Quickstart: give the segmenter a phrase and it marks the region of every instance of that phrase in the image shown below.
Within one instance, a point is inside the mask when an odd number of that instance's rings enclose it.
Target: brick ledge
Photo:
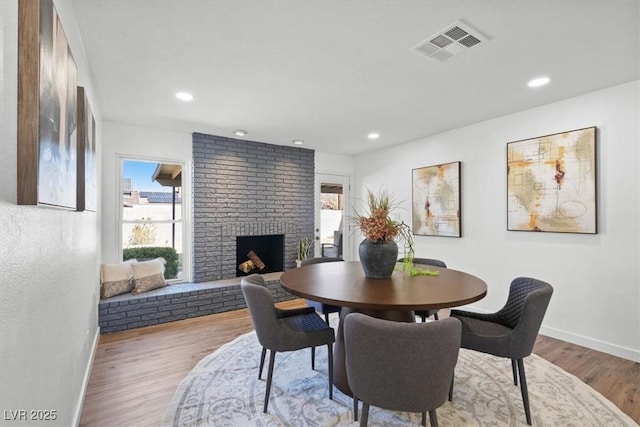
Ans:
[[[101,333],[113,332],[206,315],[239,309],[247,307],[240,286],[241,277],[208,282],[174,284],[137,295],[129,294],[123,294],[99,301],[99,324]],[[276,302],[290,300],[296,298],[281,287],[279,280],[282,272],[263,274],[267,286],[271,291]]]

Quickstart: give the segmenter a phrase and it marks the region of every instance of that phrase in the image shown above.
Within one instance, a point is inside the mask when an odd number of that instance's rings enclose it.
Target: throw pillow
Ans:
[[[106,299],[121,294],[130,292],[134,289],[133,278],[133,272],[131,266],[137,260],[128,260],[127,262],[116,264],[101,264],[100,279],[101,285],[100,292],[101,298]]]
[[[132,292],[134,294],[142,293],[154,289],[166,286],[166,282],[164,277],[165,265],[166,262],[164,258],[160,257],[153,260],[136,263],[132,265],[134,286]]]

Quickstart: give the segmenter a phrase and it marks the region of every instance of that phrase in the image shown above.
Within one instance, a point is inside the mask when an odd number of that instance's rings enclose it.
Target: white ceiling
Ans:
[[[235,128],[249,131],[245,139],[287,145],[294,139],[304,139],[306,148],[351,155],[419,138],[608,87],[640,78],[640,1],[634,0],[312,1],[72,0],[82,38],[103,119],[170,129],[234,137]],[[459,19],[491,39],[442,63],[413,52],[412,47]],[[527,87],[527,80],[542,75],[551,76],[551,84],[534,90]],[[173,94],[186,90],[196,97],[190,104],[178,101]],[[382,136],[373,142],[366,138],[371,130]]]

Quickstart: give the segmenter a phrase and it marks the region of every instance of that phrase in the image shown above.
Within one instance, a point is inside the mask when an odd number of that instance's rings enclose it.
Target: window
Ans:
[[[121,238],[122,260],[133,259],[148,259],[162,256],[167,260],[165,278],[169,281],[182,281],[189,280],[186,224],[184,219],[186,201],[184,197],[182,181],[184,166],[181,162],[172,162],[122,158],[121,193]]]

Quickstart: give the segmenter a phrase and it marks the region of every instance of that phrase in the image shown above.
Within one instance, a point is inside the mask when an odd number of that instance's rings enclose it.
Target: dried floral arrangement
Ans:
[[[402,221],[396,221],[391,218],[391,214],[399,205],[388,191],[381,189],[376,193],[367,188],[367,211],[363,213],[356,212],[352,219],[366,239],[374,243],[395,240],[404,242],[404,253],[403,270],[412,276],[421,275],[439,275],[438,271],[429,270],[415,267],[413,261],[415,254],[413,236],[410,226]]]

